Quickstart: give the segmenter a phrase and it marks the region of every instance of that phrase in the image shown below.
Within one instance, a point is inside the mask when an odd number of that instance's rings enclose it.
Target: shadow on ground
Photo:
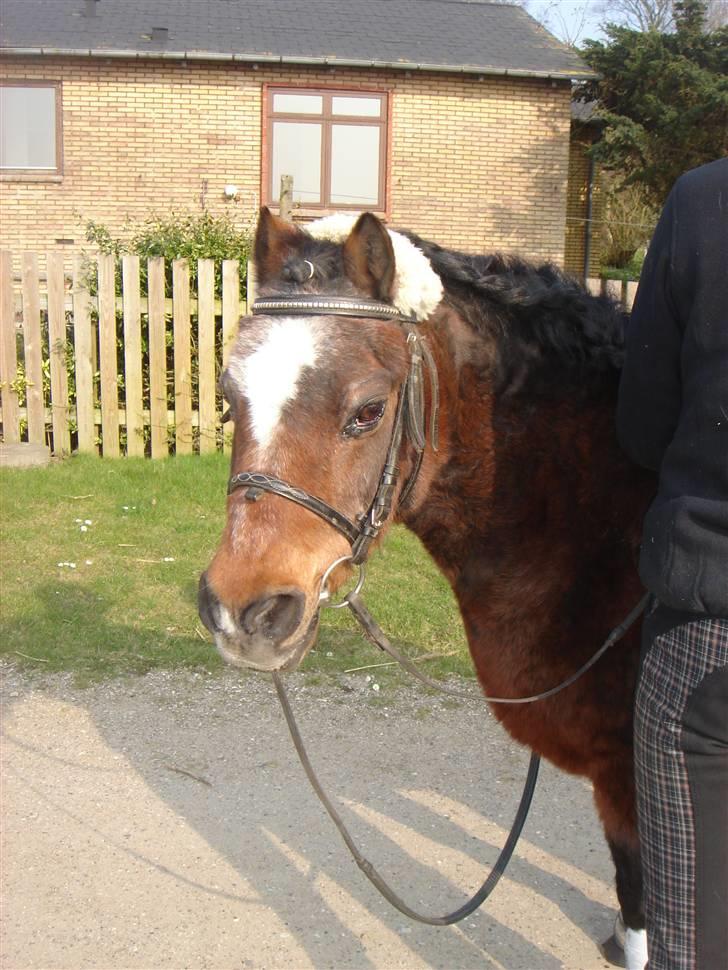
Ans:
[[[614,904],[611,867],[586,784],[545,767],[522,841],[504,879],[482,910],[456,927],[433,928],[409,922],[380,898],[356,867],[306,783],[268,678],[229,671],[154,672],[79,689],[68,676],[29,675],[7,666],[3,710],[6,827],[3,875],[6,904],[3,948],[8,967],[209,968],[505,968],[516,970],[605,967],[595,942],[609,936]],[[305,675],[290,676],[293,703],[313,759],[365,852],[413,907],[435,914],[455,909],[483,880],[510,828],[527,767],[527,753],[509,741],[481,703],[442,700],[417,688],[374,692],[364,672],[337,686],[306,686]],[[101,610],[93,616],[94,640],[114,649],[133,641],[133,629],[109,623]]]

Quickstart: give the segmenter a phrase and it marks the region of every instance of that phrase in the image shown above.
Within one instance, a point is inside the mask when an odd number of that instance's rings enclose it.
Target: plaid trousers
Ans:
[[[659,605],[644,619],[643,660],[635,703],[635,766],[650,970],[728,970],[728,619],[700,617],[695,614],[679,614]]]

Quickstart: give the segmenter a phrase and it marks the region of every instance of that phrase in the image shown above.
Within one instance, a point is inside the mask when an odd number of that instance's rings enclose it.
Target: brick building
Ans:
[[[580,60],[517,6],[447,0],[106,0],[3,0],[0,75],[2,122],[0,162],[1,247],[15,249],[79,248],[85,220],[96,220],[118,231],[126,220],[177,210],[231,211],[240,223],[250,221],[261,202],[275,203],[280,174],[293,174],[297,220],[341,209],[371,209],[390,221],[450,246],[481,251],[500,249],[563,262],[566,254],[572,81],[591,75]],[[584,199],[584,168],[572,160],[572,200]],[[567,267],[581,272],[584,253],[571,239]]]

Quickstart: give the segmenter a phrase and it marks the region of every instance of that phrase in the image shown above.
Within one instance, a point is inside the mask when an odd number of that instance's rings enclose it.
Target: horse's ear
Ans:
[[[347,276],[356,286],[376,299],[390,301],[392,296],[395,268],[395,259],[392,243],[388,232],[380,220],[371,213],[364,213],[358,219],[344,245],[343,251],[344,265]]]
[[[260,213],[253,248],[253,254],[258,282],[262,283],[279,275],[292,250],[296,249],[305,236],[297,227],[273,214],[267,207],[262,207]]]

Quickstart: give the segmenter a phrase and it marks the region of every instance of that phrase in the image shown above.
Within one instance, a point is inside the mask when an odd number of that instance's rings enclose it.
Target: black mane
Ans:
[[[485,340],[495,348],[495,363],[489,377],[500,398],[528,396],[533,399],[569,396],[573,401],[615,392],[622,364],[627,314],[615,300],[589,293],[582,284],[550,263],[536,265],[518,257],[499,254],[473,255],[446,249],[405,230],[398,230],[415,244],[429,260],[445,286],[445,301]],[[278,292],[295,292],[308,284],[311,260],[316,262],[316,292],[356,295],[344,269],[341,245],[304,236],[284,266],[275,287]]]
[[[445,249],[404,230],[408,238],[423,251],[442,280],[448,301],[476,331],[495,341],[498,349],[497,389],[502,393],[548,396],[566,391],[591,393],[605,385],[614,388],[622,365],[626,314],[619,304],[604,296],[595,296],[552,264],[535,265],[517,257],[500,255],[472,255]]]

